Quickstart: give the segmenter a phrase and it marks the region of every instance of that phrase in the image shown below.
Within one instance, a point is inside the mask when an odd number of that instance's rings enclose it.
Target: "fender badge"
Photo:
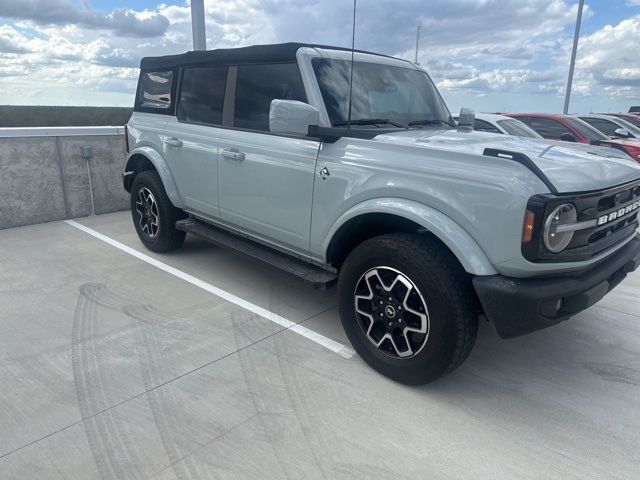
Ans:
[[[330,172],[327,167],[323,167],[320,171],[319,174],[323,180],[325,180],[331,175]]]

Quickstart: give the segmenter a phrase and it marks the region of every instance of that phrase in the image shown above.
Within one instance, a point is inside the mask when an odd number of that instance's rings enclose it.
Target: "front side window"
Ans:
[[[245,65],[238,66],[236,88],[234,126],[240,128],[264,131],[269,131],[269,113],[271,101],[275,99],[294,100],[305,102],[307,101],[304,87],[298,66],[294,62],[284,64],[267,64]]]
[[[498,125],[506,131],[509,135],[516,136],[526,137],[531,138],[541,138],[541,136],[522,122],[514,119],[497,120]]]
[[[532,129],[545,138],[552,139],[560,139],[563,134],[570,134],[574,133],[561,123],[555,120],[544,118],[531,117],[529,123]]]
[[[616,129],[620,128],[617,124],[611,121],[597,118],[585,117],[581,117],[581,119],[604,134],[610,137],[614,137]]]
[[[353,75],[351,121],[374,119],[385,119],[404,126],[412,122],[441,122],[452,123],[450,113],[429,77],[423,71],[390,65],[358,61],[354,63]],[[321,58],[316,58],[311,61],[332,126],[341,126],[349,119],[349,87],[351,72],[351,61]]]
[[[158,72],[142,72],[140,79],[138,105],[143,108],[167,110],[171,107],[171,94],[173,75],[173,71],[162,71]]]
[[[580,119],[575,117],[565,117],[565,121],[573,128],[590,141],[599,140],[608,140],[607,136],[587,123]]]
[[[177,115],[180,120],[190,123],[209,125],[221,125],[228,67],[224,66],[210,67],[186,68],[183,73],[177,111]]]
[[[475,119],[474,124],[474,129],[477,131],[502,134],[500,130],[490,123],[486,121],[478,119]]]

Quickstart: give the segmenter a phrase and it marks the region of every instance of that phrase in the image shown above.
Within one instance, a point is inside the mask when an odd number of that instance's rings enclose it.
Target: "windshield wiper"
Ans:
[[[370,125],[387,124],[392,125],[399,128],[407,128],[406,126],[388,119],[378,118],[364,118],[360,119],[354,119],[350,121],[351,125]],[[332,124],[337,127],[340,126],[346,126],[349,124],[349,121],[339,121]]]
[[[444,124],[453,127],[457,126],[444,120],[438,119],[423,119],[425,120],[420,120],[412,121],[408,123],[408,126],[431,125],[438,124]]]

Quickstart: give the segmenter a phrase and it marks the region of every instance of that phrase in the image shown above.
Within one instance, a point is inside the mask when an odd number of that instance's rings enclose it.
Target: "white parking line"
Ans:
[[[256,305],[180,270],[170,266],[81,224],[72,220],[64,220],[67,224],[84,232],[160,269],[206,291],[275,323],[312,341],[346,358],[352,358],[355,354],[353,349],[287,319],[275,313]]]

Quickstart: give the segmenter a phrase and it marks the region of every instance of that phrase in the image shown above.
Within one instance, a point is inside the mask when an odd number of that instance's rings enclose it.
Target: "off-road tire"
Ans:
[[[161,253],[177,249],[183,244],[186,233],[175,228],[176,221],[186,218],[186,214],[172,204],[167,195],[158,173],[152,170],[140,172],[135,178],[131,190],[131,214],[136,231],[141,241],[149,250]],[[140,192],[144,189],[151,193],[156,207],[156,214],[159,221],[157,230],[153,236],[142,228],[140,214],[137,210]]]
[[[405,233],[396,233],[379,236],[363,242],[350,253],[341,268],[338,283],[338,303],[342,323],[348,337],[358,354],[374,369],[393,380],[406,384],[415,385],[429,383],[453,371],[464,362],[469,355],[476,339],[478,324],[478,302],[469,277],[451,252],[436,240],[424,235]],[[411,282],[424,300],[428,314],[428,335],[420,350],[409,358],[394,357],[378,348],[368,336],[360,316],[356,311],[356,288],[367,272],[371,272],[378,267],[384,267],[399,272]]]

